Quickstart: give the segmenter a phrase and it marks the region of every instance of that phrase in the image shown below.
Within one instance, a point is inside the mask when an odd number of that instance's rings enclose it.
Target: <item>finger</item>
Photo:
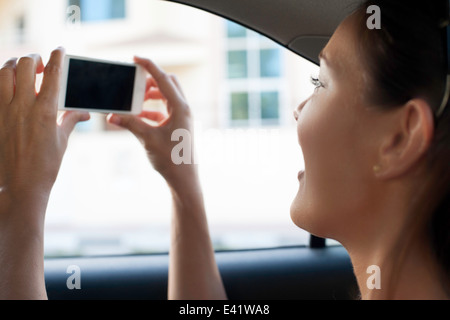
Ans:
[[[152,128],[149,124],[145,123],[141,118],[137,116],[110,114],[107,118],[108,123],[121,127],[128,130],[140,139],[143,139]]]
[[[152,77],[148,77],[146,81],[146,91],[150,90],[152,88],[158,88],[156,81]]]
[[[73,131],[76,125],[80,122],[84,122],[89,120],[90,118],[90,114],[86,112],[71,111],[67,111],[62,114],[58,121],[58,124],[64,135],[67,139]]]
[[[29,101],[32,99],[34,100],[36,96],[36,74],[43,69],[42,58],[37,54],[30,54],[19,59],[16,64],[16,92],[15,97]]]
[[[164,97],[160,91],[156,82],[153,77],[148,77],[146,83],[145,97],[144,99],[145,101],[150,100],[162,100],[166,102],[166,98]]]
[[[159,89],[151,88],[153,89],[148,90],[145,95],[145,101],[150,100],[162,100],[166,101],[166,99],[162,94]]]
[[[155,122],[160,123],[164,121],[168,118],[167,116],[160,112],[154,111],[143,111],[140,115],[139,117],[147,119]]]
[[[45,67],[43,79],[39,95],[38,100],[42,102],[43,108],[47,109],[46,111],[53,113],[57,113],[58,107],[58,101],[60,88],[60,84],[62,69],[64,58],[65,53],[63,48],[58,48],[52,52],[49,61]]]
[[[167,101],[173,103],[174,108],[183,104],[179,103],[184,101],[184,98],[170,76],[168,75],[155,64],[151,60],[135,57],[135,62],[140,65],[149,72],[157,84],[160,91]]]
[[[14,96],[15,86],[15,80],[16,66],[17,58],[11,58],[1,67],[0,72],[0,104],[10,104]]]
[[[170,77],[178,89],[180,93],[183,97],[184,99],[185,97],[185,95],[179,82],[177,77],[174,75],[170,75]]]

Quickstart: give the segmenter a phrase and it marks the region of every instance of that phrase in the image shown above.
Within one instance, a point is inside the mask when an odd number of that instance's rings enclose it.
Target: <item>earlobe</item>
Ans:
[[[430,146],[434,135],[434,120],[432,111],[428,103],[422,99],[414,99],[405,104],[394,116],[392,131],[387,134],[380,152],[381,161],[378,165],[381,169],[373,172],[380,178],[384,178],[388,179],[398,177],[410,171],[416,166],[426,153]]]

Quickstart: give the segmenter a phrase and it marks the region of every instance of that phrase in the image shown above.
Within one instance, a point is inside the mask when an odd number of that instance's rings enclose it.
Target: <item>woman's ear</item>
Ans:
[[[422,99],[412,99],[396,112],[393,113],[393,124],[383,139],[380,150],[379,158],[381,163],[376,165],[381,169],[376,171],[376,175],[380,178],[387,179],[396,178],[410,171],[416,166],[426,153],[430,146],[434,135],[434,120],[432,111],[428,103]]]

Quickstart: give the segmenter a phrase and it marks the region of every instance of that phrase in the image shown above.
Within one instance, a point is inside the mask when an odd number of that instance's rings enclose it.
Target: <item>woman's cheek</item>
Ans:
[[[341,204],[339,199],[343,191],[343,186],[341,182],[340,170],[335,170],[343,160],[342,155],[343,144],[340,129],[342,125],[335,111],[335,104],[318,104],[318,98],[305,106],[300,115],[297,128],[299,141],[302,150],[305,163],[305,176],[299,181],[300,185],[298,194],[291,208],[291,217],[296,224],[314,234],[323,236],[328,233],[331,221],[335,218],[334,213],[339,210]],[[327,111],[325,106],[329,106]]]
[[[302,149],[305,160],[306,170],[310,164],[311,165],[321,159],[321,155],[326,147],[325,145],[327,132],[329,127],[326,123],[326,115],[322,115],[319,108],[314,108],[313,101],[312,101],[306,105],[299,118],[297,131],[300,145]]]
[[[317,173],[321,166],[321,148],[324,147],[321,136],[324,134],[321,132],[320,117],[309,102],[302,110],[297,122],[297,131],[299,143],[302,150],[303,156],[305,163],[305,173],[303,177],[299,177],[299,188],[298,193],[291,207],[291,217],[296,225],[310,232],[314,230],[317,223],[317,203],[315,200],[317,197],[317,180],[318,178]]]
[[[297,122],[297,131],[300,145],[303,151],[304,147],[308,144],[308,140],[310,139],[311,132],[314,126],[313,124],[314,120],[314,113],[311,107],[311,99],[305,105],[301,111],[299,118]]]

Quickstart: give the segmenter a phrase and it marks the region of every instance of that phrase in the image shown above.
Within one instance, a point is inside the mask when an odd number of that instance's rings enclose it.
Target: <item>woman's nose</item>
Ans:
[[[303,108],[306,104],[309,99],[309,98],[305,100],[294,110],[294,117],[297,122],[298,120],[298,119]]]
[[[296,121],[298,121],[299,115],[298,106],[295,110],[294,108],[294,114],[293,112],[295,120]]]

